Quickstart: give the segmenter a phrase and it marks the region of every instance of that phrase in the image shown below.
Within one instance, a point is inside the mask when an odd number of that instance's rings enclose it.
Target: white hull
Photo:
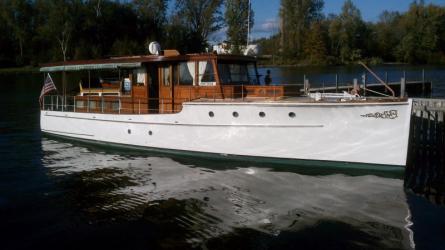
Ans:
[[[41,111],[41,130],[48,133],[82,139],[144,147],[218,154],[277,158],[377,164],[402,166],[406,165],[412,101],[403,102],[369,103],[299,103],[273,102],[208,103],[200,102],[184,103],[182,112],[175,114],[127,115],[46,111]],[[231,114],[236,111],[240,115],[236,118]],[[296,114],[294,118],[289,116],[290,111]],[[259,112],[264,112],[265,117],[260,117]],[[210,111],[214,112],[214,117],[209,116]]]

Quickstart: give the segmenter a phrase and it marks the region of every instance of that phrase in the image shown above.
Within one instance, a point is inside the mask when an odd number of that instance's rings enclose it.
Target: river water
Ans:
[[[187,157],[101,146],[50,137],[40,133],[38,97],[42,83],[42,75],[10,75],[0,75],[0,118],[0,245],[2,249],[190,249],[445,249],[445,166],[437,165],[434,171],[417,176],[418,171],[380,172],[323,169],[310,167],[270,165],[261,163]],[[286,79],[289,69],[273,68],[273,78]],[[445,75],[444,70],[437,70],[435,81],[440,88]],[[327,77],[332,73],[318,72]],[[294,75],[302,73],[295,70]]]
[[[267,70],[271,70],[271,76],[274,82],[286,84],[303,84],[303,78],[308,79],[312,87],[335,86],[337,74],[339,85],[352,85],[353,79],[357,79],[361,84],[363,74],[366,74],[368,83],[379,83],[375,78],[361,66],[357,65],[352,66],[320,67],[315,66],[301,67],[263,67],[259,69],[259,74],[265,76]],[[403,77],[408,81],[419,81],[423,80],[432,82],[432,97],[445,98],[445,67],[432,65],[422,66],[400,65],[385,65],[371,68],[383,81],[394,82],[400,82]]]

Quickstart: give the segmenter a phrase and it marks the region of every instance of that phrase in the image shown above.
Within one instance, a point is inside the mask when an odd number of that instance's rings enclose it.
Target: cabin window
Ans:
[[[111,107],[113,111],[118,111],[120,106],[119,103],[119,101],[114,101],[111,103]]]
[[[249,63],[248,65],[247,63],[247,67],[248,73],[249,83],[257,85],[258,83],[259,85],[257,74],[256,67],[254,63]]]
[[[207,61],[200,61],[199,64],[199,85],[202,86],[216,86],[215,75],[213,68],[212,62],[209,60]]]
[[[222,84],[258,84],[257,79],[255,66],[253,63],[245,64],[236,63],[222,62],[218,64],[219,75]]]
[[[76,108],[85,108],[85,106],[83,105],[85,105],[83,100],[76,100]]]
[[[174,85],[178,85],[179,83],[178,65],[172,65],[172,82]]]
[[[183,62],[179,63],[179,84],[182,85],[195,85],[195,62]]]
[[[162,68],[163,82],[164,86],[170,86],[170,68],[169,66],[165,66]]]
[[[146,77],[146,72],[145,68],[138,68],[140,69],[135,69],[133,72],[133,76],[135,76],[133,83],[139,86],[141,86],[145,85]]]
[[[97,107],[97,102],[95,101],[89,101],[89,108],[92,109],[96,109]]]

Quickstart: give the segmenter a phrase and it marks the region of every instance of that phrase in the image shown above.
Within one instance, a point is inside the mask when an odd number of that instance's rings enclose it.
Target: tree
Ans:
[[[351,0],[346,0],[342,8],[342,13],[338,16],[334,16],[329,27],[329,34],[331,41],[331,48],[334,55],[339,57],[342,62],[349,62],[357,60],[361,58],[366,48],[365,43],[368,39],[367,28],[361,17],[361,11],[355,6]]]
[[[373,28],[374,40],[376,44],[376,51],[373,52],[383,58],[383,60],[388,61],[394,61],[395,57],[394,48],[398,46],[402,32],[399,26],[401,16],[399,12],[384,11],[379,17],[379,21]]]
[[[133,5],[138,18],[138,29],[142,38],[146,41],[155,40],[160,40],[163,36],[163,30],[165,26],[167,20],[166,16],[168,1],[166,0],[134,0]]]
[[[225,0],[225,21],[228,27],[226,32],[228,40],[234,45],[235,52],[239,52],[238,50],[239,46],[247,43],[248,30],[252,28],[254,23],[254,13],[251,9],[250,5],[249,0]],[[249,18],[249,10],[250,12],[250,21]]]
[[[63,61],[66,61],[68,57],[68,51],[70,47],[70,43],[75,26],[75,19],[78,12],[76,12],[75,4],[80,2],[76,2],[76,0],[56,0],[52,1],[48,0],[41,0],[42,4],[42,9],[39,10],[45,12],[45,20],[39,28],[40,34],[47,40],[52,41],[56,41],[55,45],[59,48]]]
[[[282,47],[284,55],[291,58],[301,58],[303,54],[303,42],[305,38],[305,34],[312,22],[319,21],[323,18],[322,11],[324,4],[324,0],[282,0],[280,11],[281,25]]]
[[[19,56],[17,56],[16,61],[17,64],[24,64],[24,50],[25,44],[29,36],[31,31],[32,15],[32,6],[30,0],[10,0],[2,3],[0,15],[12,32],[12,36],[16,42],[18,46]]]
[[[441,46],[439,42],[443,41],[445,19],[445,12],[444,8],[432,5],[426,6],[423,1],[414,1],[411,5],[408,11],[401,20],[401,27],[404,31],[401,41],[396,51],[397,58],[401,61],[412,63],[432,63],[444,60],[443,49],[441,54],[440,51]]]
[[[304,43],[304,50],[306,58],[311,64],[325,64],[327,61],[327,45],[326,41],[327,33],[322,26],[321,22],[317,22],[312,24],[310,30],[307,35],[307,38]]]
[[[221,12],[222,0],[176,0],[176,9],[175,18],[179,19],[181,23],[187,30],[188,52],[201,52],[207,45],[207,39],[210,34],[222,28],[223,22],[223,18]]]

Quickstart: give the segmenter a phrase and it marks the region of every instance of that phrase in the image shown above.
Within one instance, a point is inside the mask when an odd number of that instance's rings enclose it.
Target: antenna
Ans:
[[[251,0],[249,0],[248,5],[248,13],[247,28],[247,41],[246,50],[249,45],[250,39],[250,23],[251,7]]]

